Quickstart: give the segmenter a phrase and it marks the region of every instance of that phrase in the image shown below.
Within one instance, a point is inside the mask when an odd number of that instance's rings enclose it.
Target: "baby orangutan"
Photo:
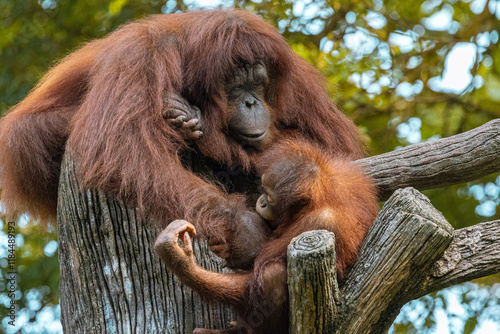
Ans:
[[[339,157],[330,157],[311,145],[301,141],[287,140],[278,144],[263,156],[261,163],[261,179],[264,192],[257,202],[256,210],[270,225],[273,230],[255,261],[253,270],[248,272],[220,273],[208,271],[197,265],[194,259],[191,241],[195,234],[195,226],[184,220],[174,221],[161,233],[156,242],[155,249],[164,263],[182,282],[207,299],[232,304],[237,309],[238,319],[226,330],[195,329],[194,333],[288,333],[288,296],[286,274],[287,246],[293,238],[306,231],[320,229],[329,230],[335,234],[338,278],[344,281],[348,267],[354,262],[365,234],[376,217],[378,205],[374,186],[358,167]],[[183,246],[179,246],[178,239],[183,240]]]

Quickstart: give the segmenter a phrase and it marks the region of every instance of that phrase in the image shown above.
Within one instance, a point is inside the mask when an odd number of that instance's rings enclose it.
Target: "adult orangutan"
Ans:
[[[60,163],[66,148],[74,153],[80,178],[85,188],[96,188],[118,198],[165,225],[175,219],[187,219],[216,246],[225,245],[226,260],[231,267],[250,267],[268,233],[262,226],[260,217],[245,207],[245,198],[237,193],[231,194],[196,174],[183,164],[186,152],[194,152],[212,161],[208,168],[224,166],[238,167],[246,175],[254,175],[260,155],[271,147],[276,139],[296,136],[315,144],[327,152],[344,156],[349,159],[360,158],[362,152],[357,129],[334,105],[323,88],[323,79],[307,62],[294,53],[275,29],[258,17],[245,11],[217,10],[153,16],[124,26],[102,39],[92,41],[68,56],[46,74],[32,92],[3,118],[0,124],[0,181],[2,206],[10,213],[27,211],[32,217],[47,220],[55,218]]]
[[[273,232],[257,257],[252,271],[233,273],[218,273],[205,270],[194,262],[191,240],[195,233],[195,226],[184,220],[176,220],[161,233],[155,245],[155,249],[168,268],[185,284],[207,299],[234,304],[238,312],[238,320],[228,329],[220,330],[197,329],[194,333],[253,333],[257,334],[272,333],[288,333],[288,312],[287,269],[286,265],[287,247],[293,238],[308,230],[324,229],[334,232],[336,244],[336,264],[339,280],[345,279],[347,269],[354,261],[365,234],[375,219],[378,209],[374,186],[361,170],[342,158],[332,158],[306,143],[289,140],[276,144],[263,155],[262,174],[262,186],[264,193],[257,202],[256,211],[271,224]],[[177,243],[180,237],[183,241],[183,247]]]

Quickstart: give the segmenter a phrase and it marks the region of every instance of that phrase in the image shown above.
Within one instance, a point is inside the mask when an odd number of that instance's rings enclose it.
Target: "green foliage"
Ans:
[[[317,67],[327,77],[327,89],[343,111],[358,124],[369,144],[371,154],[378,154],[417,142],[453,135],[471,129],[500,116],[500,63],[499,32],[500,5],[496,1],[462,0],[428,0],[424,2],[395,0],[279,1],[275,0],[243,1],[222,3],[253,11],[277,27],[296,52]],[[152,14],[167,13],[200,7],[196,1],[152,0],[54,0],[22,1],[0,0],[0,115],[24,97],[50,66],[86,41],[101,37],[126,22]],[[425,192],[456,228],[500,218],[498,210],[500,179],[493,175],[475,182]],[[26,297],[33,288],[42,291],[42,305],[58,304],[58,269],[56,255],[48,256],[42,252],[49,239],[55,239],[55,235],[37,232],[28,227],[20,230],[24,238],[24,244],[18,248],[21,298],[17,305],[26,308]],[[416,324],[411,321],[401,322],[393,328],[398,333],[415,333],[435,326],[432,303],[447,301],[439,296],[424,302],[430,312],[423,322]],[[480,318],[475,313],[468,318],[461,331],[471,334]],[[470,53],[469,61],[456,62],[456,50]],[[500,281],[498,275],[482,281],[491,284]],[[39,309],[30,311],[34,317]]]
[[[89,0],[81,1],[57,0],[21,1],[0,0],[0,58],[2,62],[0,69],[0,113],[5,112],[7,108],[20,101],[39,80],[49,67],[87,41],[103,36],[128,21],[144,17],[150,14],[158,14],[162,12],[163,2],[157,1],[117,0],[111,1]]]
[[[27,219],[24,217],[15,223],[16,249],[9,253],[8,242],[8,221],[0,219],[0,270],[0,302],[3,307],[10,307],[9,282],[13,272],[17,272],[15,303],[17,307],[16,320],[16,329],[27,328],[31,325],[39,328],[43,328],[40,323],[33,325],[41,312],[55,313],[51,310],[59,304],[59,265],[57,251],[57,234],[53,228],[42,226],[33,223],[29,224]],[[7,315],[3,313],[0,320],[7,329],[14,329],[5,323],[11,319],[3,318]],[[15,262],[6,262],[9,254],[14,254]],[[57,313],[52,315],[57,319],[59,315]]]
[[[403,309],[389,333],[454,333],[458,334],[465,333],[498,333],[500,326],[497,325],[500,321],[500,306],[499,302],[500,294],[500,289],[493,287],[492,289],[487,287],[471,283],[467,283],[462,285],[456,286],[434,293],[409,303]]]
[[[250,1],[238,2],[242,8],[251,8],[278,26],[296,52],[313,64],[327,77],[329,91],[338,104],[360,127],[368,140],[371,154],[379,154],[413,143],[452,135],[472,129],[500,116],[500,49],[498,45],[500,9],[491,3],[476,1],[427,1],[423,2],[383,1],[339,1],[331,2],[303,1],[283,4],[277,1],[263,1],[257,4]],[[456,228],[472,225],[478,222],[500,218],[500,213],[480,207],[468,187],[475,184],[485,185],[492,177],[475,182],[427,192],[435,206],[440,209]],[[420,118],[421,126],[405,137],[400,131],[411,118]],[[468,48],[473,52],[472,61],[462,60],[462,64],[456,64],[456,51]],[[439,20],[431,20],[434,15],[445,15]],[[463,72],[462,76],[455,79],[454,72]],[[498,196],[490,207],[498,206]],[[466,80],[461,86],[453,80]]]

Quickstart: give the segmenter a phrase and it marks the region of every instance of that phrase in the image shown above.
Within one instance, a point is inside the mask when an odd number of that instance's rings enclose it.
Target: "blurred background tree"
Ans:
[[[453,135],[471,129],[500,116],[500,0],[439,0],[415,1],[389,0],[285,1],[149,0],[40,0],[36,1],[0,0],[0,115],[21,100],[38,81],[49,67],[87,41],[101,37],[126,22],[153,14],[169,13],[201,8],[234,7],[250,10],[276,26],[295,51],[314,65],[327,77],[327,89],[343,111],[356,122],[366,137],[370,154],[384,153],[411,144]],[[19,309],[15,331],[26,333],[60,333],[58,300],[59,267],[57,257],[57,233],[53,226],[43,227],[23,216],[17,223],[17,265],[19,279],[16,297]],[[401,313],[391,331],[395,333],[500,333],[500,275],[494,275],[474,282],[444,290],[408,304]],[[475,182],[424,192],[456,229],[483,221],[499,219],[500,177],[496,174]],[[0,233],[0,303],[6,307],[10,301],[6,294],[7,238],[5,221],[0,221],[2,226]],[[7,318],[2,315],[2,329],[8,331]]]

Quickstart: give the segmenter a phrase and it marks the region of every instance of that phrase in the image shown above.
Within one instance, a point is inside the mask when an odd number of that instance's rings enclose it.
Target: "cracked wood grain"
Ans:
[[[470,131],[446,138],[412,145],[387,153],[359,160],[355,162],[363,168],[367,174],[371,176],[378,188],[380,200],[385,200],[397,189],[410,186],[420,190],[433,189],[474,180],[500,170],[500,119],[496,119]]]
[[[61,321],[65,333],[190,333],[195,327],[214,328],[225,328],[235,318],[232,309],[218,304],[209,304],[204,302],[190,290],[181,285],[179,281],[165,269],[154,252],[152,246],[159,230],[141,218],[137,211],[126,207],[123,202],[109,198],[101,192],[92,190],[84,191],[75,176],[75,166],[68,152],[63,163],[59,192],[58,228],[59,234],[59,259],[61,266],[60,290],[61,294]],[[194,246],[197,262],[214,271],[222,271],[222,261],[214,256],[209,250],[205,242],[197,241]]]

